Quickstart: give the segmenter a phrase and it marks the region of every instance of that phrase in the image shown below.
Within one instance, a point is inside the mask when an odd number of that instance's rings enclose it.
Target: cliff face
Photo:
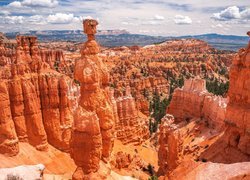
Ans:
[[[127,143],[132,143],[130,142],[137,143],[142,143],[144,139],[149,138],[148,123],[147,117],[143,116],[139,116],[139,111],[137,110],[134,98],[131,96],[130,89],[128,86],[125,95],[116,99],[117,104],[118,120],[116,123],[116,128],[117,138],[126,144]]]
[[[230,84],[228,96],[229,96],[229,101],[226,116],[226,121],[228,128],[226,133],[231,135],[228,138],[230,145],[236,148],[246,155],[250,156],[250,98],[250,49],[246,49],[241,51],[240,51],[238,55],[234,58],[233,63],[230,70]]]
[[[190,79],[185,81],[183,88],[175,89],[169,108],[167,110],[167,114],[161,121],[159,136],[159,149],[158,153],[159,163],[159,175],[168,175],[187,159],[191,159],[198,162],[201,158],[201,154],[212,144],[213,144],[218,135],[224,131],[225,127],[224,121],[226,112],[227,100],[221,97],[213,95],[207,92],[205,85],[205,80],[197,79]]]
[[[159,172],[162,176],[167,174],[169,178],[174,179],[193,178],[198,177],[203,173],[208,173],[208,171],[215,171],[221,177],[236,177],[235,173],[231,173],[232,169],[239,169],[237,177],[249,177],[249,169],[240,170],[245,164],[240,162],[250,161],[250,149],[249,145],[250,139],[249,131],[250,117],[250,103],[249,99],[250,95],[250,86],[249,82],[250,74],[250,49],[241,49],[234,59],[230,71],[230,85],[228,94],[229,101],[220,97],[209,94],[205,89],[205,82],[201,80],[190,80],[186,81],[183,88],[175,90],[170,106],[167,112],[172,114],[176,119],[173,124],[173,119],[167,115],[162,119],[162,123],[160,127],[160,137],[159,142],[160,146],[158,155],[160,168]],[[204,162],[212,161],[208,163],[199,163],[200,160]],[[217,163],[225,163],[223,165]],[[169,160],[170,157],[174,159]],[[208,174],[208,177],[212,175]]]
[[[0,103],[1,107],[0,130],[0,153],[7,153],[11,155],[14,155],[18,153],[18,141],[17,136],[15,131],[13,119],[11,117],[10,103],[8,90],[5,82],[1,82],[0,85],[0,96],[1,98]]]
[[[72,124],[72,119],[67,94],[69,88],[67,83],[71,81],[66,77],[49,68],[49,65],[41,60],[39,53],[39,49],[37,44],[36,37],[24,36],[18,36],[17,39],[16,58],[11,65],[6,65],[1,69],[1,73],[3,94],[4,97],[2,101],[6,106],[5,113],[2,114],[3,118],[1,118],[4,126],[8,126],[5,130],[1,131],[2,137],[0,148],[1,153],[7,153],[11,155],[14,155],[18,153],[18,141],[24,141],[28,142],[34,146],[39,150],[46,150],[48,143],[61,150],[69,150],[70,129]],[[7,147],[11,149],[9,151],[3,150]]]
[[[59,72],[67,75],[71,77],[73,73],[71,69],[70,64],[67,64],[68,60],[67,62],[66,59],[62,50],[57,49],[49,50],[45,49],[41,49],[40,52],[41,60],[49,64],[51,69],[53,69]]]
[[[223,98],[219,96],[215,96],[210,93],[206,90],[205,84],[205,80],[197,79],[190,79],[185,81],[183,88],[179,88],[174,91],[172,100],[167,110],[167,113],[172,114],[175,118],[175,122],[180,122],[184,120],[188,121],[194,118],[205,118],[212,125],[216,125],[216,128],[221,128],[224,126],[224,122],[226,110],[227,102],[226,98]]]
[[[170,171],[174,169],[178,166],[179,162],[181,147],[180,141],[181,142],[179,131],[178,132],[177,127],[174,123],[174,117],[168,114],[162,118],[160,127],[159,128],[159,151],[158,149],[159,168],[158,172],[160,175],[164,175],[168,173],[168,171]]]
[[[9,48],[5,46],[7,46],[4,42],[0,40],[0,66],[4,66],[10,64],[14,61],[15,58],[13,48]]]
[[[84,45],[81,51],[82,56],[80,60],[76,61],[74,78],[81,83],[81,95],[78,107],[74,115],[74,125],[71,143],[71,155],[77,166],[77,168],[73,175],[73,179],[86,179],[107,177],[109,172],[107,169],[105,176],[103,176],[104,168],[100,168],[101,160],[106,163],[108,162],[113,147],[114,139],[114,125],[115,121],[114,112],[114,100],[112,103],[112,97],[110,96],[110,92],[108,88],[109,74],[106,67],[98,56],[99,47],[95,40],[94,34],[96,33],[96,29],[97,21],[93,20],[86,20],[83,22],[84,30],[88,37],[88,41]]]

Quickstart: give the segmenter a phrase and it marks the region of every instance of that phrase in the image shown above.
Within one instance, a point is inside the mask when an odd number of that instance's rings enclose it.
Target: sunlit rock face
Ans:
[[[19,141],[28,142],[39,150],[47,150],[48,143],[61,150],[65,151],[69,151],[69,142],[71,135],[71,128],[73,120],[68,95],[68,91],[71,80],[67,77],[51,69],[49,65],[42,60],[36,37],[30,36],[17,36],[17,45],[15,53],[10,57],[14,58],[8,63],[4,65],[0,72],[1,76],[2,98],[3,107],[6,107],[3,113],[3,118],[1,118],[3,131],[0,131],[1,135],[0,148],[1,153],[12,155],[16,155],[19,151],[18,144]]]
[[[204,80],[189,80],[185,82],[184,87],[174,91],[173,98],[167,112],[174,115],[166,115],[162,120],[159,133],[159,150],[158,154],[159,160],[159,175],[165,175],[171,179],[201,178],[205,173],[208,178],[214,176],[208,172],[216,172],[218,179],[223,177],[237,179],[249,177],[249,168],[250,152],[249,148],[250,136],[249,134],[250,104],[249,98],[250,94],[249,77],[250,79],[250,45],[246,48],[240,50],[238,54],[234,57],[232,65],[230,69],[230,84],[227,100],[221,97],[212,95],[206,91]]]
[[[136,106],[135,100],[132,96],[130,92],[130,88],[128,86],[124,95],[116,99],[118,116],[119,117],[117,122],[116,123],[116,127],[117,139],[121,140],[124,144],[128,143],[132,143],[139,144],[149,137],[148,122],[147,117],[140,115],[138,110]]]
[[[227,138],[228,145],[233,147],[243,153],[249,157],[250,155],[250,96],[250,46],[248,49],[244,49],[240,50],[233,60],[233,64],[230,69],[230,84],[228,96],[229,96],[229,101],[227,109],[226,117],[225,121],[228,127],[225,134],[226,134]]]
[[[197,79],[189,79],[184,82],[184,87],[175,89],[170,105],[167,110],[167,115],[161,120],[161,124],[159,128],[159,149],[158,153],[159,175],[168,175],[173,171],[187,159],[197,160],[206,149],[203,144],[208,144],[213,143],[210,138],[216,136],[225,130],[225,124],[224,122],[226,113],[227,99],[222,97],[213,95],[206,90],[205,80]]]
[[[100,166],[101,160],[108,162],[113,147],[114,135],[114,125],[115,121],[114,114],[114,101],[112,104],[112,98],[108,89],[109,78],[109,74],[106,66],[98,56],[99,47],[95,39],[96,28],[98,21],[88,19],[83,21],[84,31],[87,35],[88,39],[83,46],[81,53],[82,56],[80,60],[76,61],[75,66],[75,73],[74,75],[75,79],[79,81],[81,85],[79,105],[74,115],[74,127],[71,142],[71,155],[77,165],[77,169],[73,175],[73,179],[87,179],[93,177],[97,178],[102,176],[103,170],[100,170]]]
[[[206,90],[205,80],[199,79],[189,79],[184,82],[184,87],[175,89],[170,105],[167,110],[167,113],[171,114],[175,117],[175,121],[178,122],[184,121],[188,121],[193,118],[203,118],[207,119],[209,123],[219,129],[224,127],[224,122],[227,104],[227,99],[222,97],[213,95]]]

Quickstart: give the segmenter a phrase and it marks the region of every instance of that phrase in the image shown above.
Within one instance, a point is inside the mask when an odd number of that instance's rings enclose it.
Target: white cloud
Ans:
[[[212,28],[222,28],[224,26],[221,24],[217,24],[215,25],[211,25]]]
[[[56,13],[57,14],[50,15],[47,17],[47,21],[50,23],[55,24],[64,24],[73,22],[80,21],[80,18],[78,17],[76,17],[72,14]]]
[[[222,11],[218,13],[214,13],[212,17],[212,19],[214,19],[220,21],[232,21],[234,20],[236,22],[243,22],[250,21],[250,8],[247,8],[241,11],[240,10],[237,6],[231,6]]]
[[[23,6],[34,7],[54,7],[58,5],[58,0],[23,0],[22,2],[16,1],[15,1],[7,5],[11,7],[19,8]]]
[[[14,1],[8,4],[9,7],[19,8],[23,6],[22,5],[21,2],[17,1]]]
[[[184,1],[178,3],[179,7],[177,9],[173,7],[167,9],[159,0],[147,1],[141,1],[141,3],[135,3],[135,0],[111,1],[98,0],[85,1],[81,0],[31,0],[4,0],[17,7],[6,6],[2,4],[0,7],[0,26],[2,26],[1,31],[7,32],[9,31],[44,30],[55,29],[59,30],[76,29],[82,29],[82,22],[76,21],[78,19],[84,19],[85,16],[90,15],[95,18],[100,17],[102,18],[98,27],[98,29],[116,29],[120,27],[125,28],[132,33],[139,33],[139,30],[149,30],[148,34],[151,34],[153,30],[161,35],[176,35],[199,34],[203,34],[212,32],[217,33],[225,33],[220,30],[228,26],[225,25],[230,25],[230,31],[225,34],[245,35],[245,32],[249,30],[250,18],[249,14],[250,8],[248,0],[233,1],[228,1],[210,0],[209,3],[198,3],[193,0]],[[211,19],[214,13],[219,13],[231,6],[235,6],[239,8],[240,18],[231,20],[226,22],[215,21],[215,19]],[[58,18],[51,19],[52,15],[56,16],[56,13],[73,14],[75,17],[64,18],[58,23]],[[9,22],[4,18],[7,16],[19,16],[24,16],[24,19],[16,17],[13,18],[7,17],[12,20]],[[180,24],[187,24],[192,22],[192,25],[186,25],[185,28],[180,28]],[[212,28],[211,25],[215,26],[220,23],[224,26],[221,28],[220,27]],[[184,18],[174,18],[178,14],[184,16]],[[18,23],[8,24],[7,27],[5,21],[8,23],[11,23],[16,20]],[[187,3],[190,9],[186,8]],[[223,9],[219,9],[222,7],[226,7]],[[111,14],[113,18],[109,18]],[[186,15],[190,18],[185,18]],[[47,17],[51,14],[50,18]],[[22,25],[19,24],[23,21]],[[68,21],[69,23],[64,23]]]
[[[149,21],[144,21],[140,24],[145,25],[161,25],[162,23],[158,21],[154,21],[153,20]]]
[[[58,5],[58,1],[56,0],[23,0],[22,5],[27,6],[33,6],[48,7],[54,7]]]
[[[156,15],[154,17],[155,20],[164,20],[165,19],[164,16]]]
[[[7,24],[22,24],[24,21],[24,17],[22,16],[8,16],[4,17],[4,22]]]
[[[216,24],[215,26],[220,28],[224,26],[221,24]]]
[[[177,24],[191,24],[192,23],[192,19],[189,17],[188,16],[176,15],[174,19],[174,22]]]
[[[29,16],[31,17],[27,18],[27,22],[31,23],[29,24],[43,25],[47,24],[46,20],[43,16],[39,15],[35,15],[33,16]]]
[[[55,24],[67,24],[76,23],[80,23],[81,19],[85,18],[83,17],[77,17],[72,14],[71,14],[55,13],[57,14],[48,15],[50,16],[35,15],[27,17],[21,16],[3,16],[1,19],[0,23],[9,24],[28,24],[36,25]]]
[[[11,13],[10,12],[6,10],[2,10],[0,13],[0,15],[10,15]]]
[[[250,8],[249,8],[247,9],[246,9],[240,12],[241,18],[246,20],[250,20]]]
[[[212,18],[216,19],[214,20],[219,20],[224,21],[234,19],[239,19],[241,16],[239,8],[236,6],[232,6],[230,7],[229,7],[222,11],[218,13],[214,13]]]
[[[129,22],[125,21],[121,22],[122,25],[129,25]]]

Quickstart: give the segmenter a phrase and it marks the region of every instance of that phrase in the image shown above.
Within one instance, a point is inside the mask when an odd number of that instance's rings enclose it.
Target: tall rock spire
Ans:
[[[87,34],[88,39],[83,46],[81,53],[82,58],[75,63],[75,70],[74,75],[75,79],[79,81],[81,85],[81,95],[79,105],[74,116],[74,127],[71,142],[71,155],[77,165],[77,169],[73,175],[73,179],[88,179],[92,177],[100,177],[99,166],[101,160],[107,163],[113,147],[114,131],[113,129],[114,125],[114,116],[112,104],[108,89],[109,75],[107,68],[100,58],[98,57],[99,47],[95,39],[96,27],[98,24],[97,20],[88,19],[83,21],[84,33]]]

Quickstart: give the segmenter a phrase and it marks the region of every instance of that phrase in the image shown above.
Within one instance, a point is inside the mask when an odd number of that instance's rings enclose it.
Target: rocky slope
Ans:
[[[228,94],[229,100],[225,118],[226,130],[224,134],[220,139],[217,144],[209,148],[208,152],[204,153],[203,157],[209,160],[214,162],[229,163],[235,162],[250,161],[250,151],[249,147],[250,137],[249,135],[250,113],[249,109],[250,105],[249,99],[250,93],[249,89],[250,87],[249,81],[250,73],[250,64],[249,66],[250,58],[250,49],[241,49],[238,54],[234,58],[233,63],[230,70],[230,86]],[[220,150],[217,148],[220,147]]]
[[[193,160],[198,160],[201,153],[209,146],[210,140],[215,138],[224,128],[224,120],[226,112],[226,99],[212,95],[213,94],[207,92],[204,80],[198,79],[190,79],[185,81],[184,87],[175,89],[171,102],[167,110],[167,114],[161,121],[159,139],[159,145],[160,145],[158,154],[159,158],[159,174],[167,174],[176,168],[187,156]]]
[[[206,91],[204,80],[189,80],[185,81],[184,87],[175,90],[173,94],[173,98],[167,111],[170,115],[166,115],[162,120],[159,135],[159,143],[160,145],[158,154],[159,160],[159,175],[166,175],[166,177],[173,179],[202,179],[202,174],[206,173],[206,178],[210,180],[213,176],[216,179],[224,178],[231,179],[249,178],[250,174],[249,163],[245,162],[250,160],[249,151],[249,144],[250,140],[248,135],[249,105],[248,99],[249,93],[248,83],[250,55],[249,49],[241,49],[234,59],[230,71],[230,86],[228,94],[229,100],[224,99],[221,97],[214,96]],[[217,172],[216,177],[209,173],[211,171]],[[226,163],[227,165],[218,163]]]

